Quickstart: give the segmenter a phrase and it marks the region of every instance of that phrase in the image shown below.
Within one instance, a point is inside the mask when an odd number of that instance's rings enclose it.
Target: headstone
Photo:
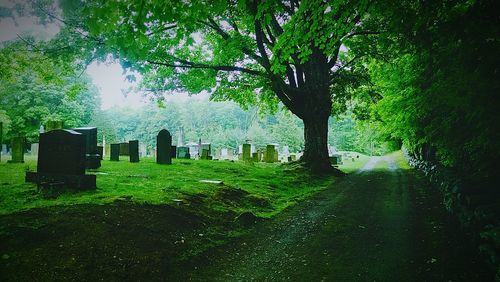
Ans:
[[[133,140],[129,141],[129,156],[130,162],[136,163],[134,162],[139,162],[139,141],[137,140]]]
[[[330,157],[334,155],[335,153],[336,155],[337,150],[336,152],[336,147],[334,146],[332,146],[328,144],[328,152]]]
[[[36,156],[38,155],[39,147],[39,143],[33,143],[32,142],[30,151],[32,156]]]
[[[252,159],[251,148],[251,144],[243,144],[242,147],[242,160],[245,161],[251,161]]]
[[[202,151],[202,142],[200,137],[198,144],[198,157],[201,157]]]
[[[201,145],[201,144],[193,142],[189,142],[184,145],[184,146],[189,148],[189,153],[191,157],[191,159],[194,159],[201,155],[201,149],[200,151]]]
[[[103,160],[104,156],[104,146],[97,146],[97,152],[99,156],[100,160]]]
[[[109,152],[108,148],[108,144],[107,146],[105,136],[104,134],[102,137],[102,147],[103,147],[102,151],[101,160],[105,158],[107,152]]]
[[[172,152],[171,154],[172,146],[172,137],[169,131],[165,129],[163,129],[158,133],[157,138],[157,145],[156,160],[157,164],[172,164]]]
[[[175,159],[176,158],[176,154],[177,146],[173,146],[172,144],[171,148],[171,152],[170,150],[171,156],[171,158]]]
[[[210,160],[212,159],[211,152],[211,144],[209,143],[202,143],[201,146],[201,159]]]
[[[103,153],[103,158],[104,158],[109,155],[110,155],[111,149],[111,144],[106,144],[105,147],[105,149]]]
[[[60,129],[62,129],[64,125],[63,121],[57,120],[50,120],[48,121],[47,121],[44,128],[45,132],[49,132],[53,130]]]
[[[340,154],[334,154],[330,159],[332,165],[339,165],[343,164],[342,159],[342,155]]]
[[[23,137],[15,137],[11,139],[11,151],[12,159],[7,162],[12,163],[24,163],[25,138]]]
[[[223,148],[222,150],[221,148],[220,157],[222,159],[227,159],[229,157],[228,150],[227,148]]]
[[[285,158],[288,158],[290,154],[289,147],[290,146],[285,145],[284,147],[283,145],[282,152]]]
[[[124,143],[120,143],[120,156],[128,156],[129,154],[129,143],[127,142],[122,142]]]
[[[252,161],[254,162],[258,162],[259,160],[259,154],[257,153],[252,153]]]
[[[45,129],[43,125],[40,125],[39,132],[39,134],[44,133],[45,133]]]
[[[179,128],[178,134],[177,147],[180,147],[184,145],[184,131],[182,126],[180,127]]]
[[[296,161],[296,156],[297,155],[294,154],[290,155],[291,162],[292,161]]]
[[[262,149],[259,153],[260,157],[259,155],[259,160],[260,162],[264,162],[265,160],[265,153],[267,153],[263,150]]]
[[[86,149],[86,139],[84,135],[78,132],[71,130],[53,130],[46,133],[40,134],[39,153],[37,168],[37,172],[26,172],[26,181],[36,183],[40,186],[47,186],[51,187],[58,186],[63,186],[71,188],[86,189],[96,189],[96,175],[85,175]]]
[[[147,155],[147,148],[145,144],[141,143],[140,145],[139,143],[139,156],[142,157],[146,157]]]
[[[278,160],[278,153],[276,149],[275,145],[271,144],[266,146],[266,153],[265,160],[267,163],[271,163],[279,161]]]
[[[180,159],[190,159],[189,147],[185,147],[183,146],[181,147],[177,147],[177,158]]]
[[[120,151],[121,144],[110,144],[110,161],[119,161]]]
[[[208,149],[202,149],[202,152],[201,159],[206,160],[212,160],[212,156],[210,156],[210,150]]]
[[[87,169],[98,169],[101,165],[101,157],[98,152],[97,147],[97,127],[82,127],[80,128],[75,128],[71,130],[81,133],[85,138],[85,146],[86,162],[85,164]]]
[[[7,150],[7,145],[6,144],[2,144],[2,149],[1,147],[2,151],[1,149],[2,155],[7,155],[8,151]]]

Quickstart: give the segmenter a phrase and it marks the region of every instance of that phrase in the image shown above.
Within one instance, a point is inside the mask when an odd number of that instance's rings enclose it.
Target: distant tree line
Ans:
[[[46,55],[34,48],[28,48],[24,42],[15,41],[5,44],[0,51],[0,121],[4,123],[4,143],[13,137],[22,136],[26,137],[28,142],[37,142],[40,127],[48,120],[63,120],[66,127],[74,127],[89,123],[95,112],[100,106],[99,93],[88,77],[74,64]]]
[[[257,108],[242,109],[238,104],[230,102],[213,102],[194,99],[189,100],[170,102],[160,107],[154,104],[139,108],[116,107],[97,112],[90,124],[98,127],[100,131],[99,142],[104,135],[107,142],[121,142],[136,139],[151,147],[155,146],[157,133],[164,128],[172,132],[174,145],[176,145],[180,127],[184,130],[184,142],[197,142],[201,138],[203,142],[209,142],[213,144],[213,148],[229,148],[236,149],[248,139],[258,147],[264,147],[268,144],[277,143],[281,145],[288,145],[291,151],[301,151],[304,147],[303,124],[299,119],[285,110],[279,111],[273,115],[266,115],[260,114]],[[352,115],[347,114],[335,118],[331,118],[329,124],[329,144],[340,150],[349,150],[367,153],[382,154],[390,149],[383,143],[366,135],[370,129],[356,121]]]

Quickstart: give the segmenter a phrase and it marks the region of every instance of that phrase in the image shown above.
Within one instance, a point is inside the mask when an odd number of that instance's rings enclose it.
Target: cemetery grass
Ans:
[[[97,189],[93,191],[70,191],[58,194],[47,191],[39,193],[34,184],[23,182],[26,170],[36,171],[36,160],[27,156],[25,164],[12,164],[0,163],[0,201],[0,216],[34,208],[83,204],[105,204],[125,201],[140,204],[161,205],[165,204],[183,208],[187,208],[203,201],[208,209],[218,212],[229,212],[237,214],[248,211],[262,218],[270,218],[289,206],[333,185],[335,177],[327,176],[319,177],[305,173],[286,169],[286,167],[279,164],[255,163],[247,163],[239,161],[213,161],[173,160],[173,165],[157,165],[153,158],[142,158],[140,163],[129,163],[127,157],[120,156],[120,162],[102,161],[101,169],[87,170],[87,174],[97,174]],[[369,157],[357,153],[360,159],[346,159],[340,169],[348,173],[355,171],[365,164]],[[222,181],[222,184],[201,183],[200,180],[211,180]]]
[[[3,158],[0,169],[0,281],[29,280],[33,277],[45,281],[62,280],[137,279],[181,276],[182,267],[177,267],[213,248],[235,240],[248,233],[254,221],[269,220],[296,203],[335,185],[336,177],[319,177],[287,170],[285,166],[277,164],[211,161],[174,160],[172,165],[156,165],[153,159],[143,158],[140,163],[129,163],[127,158],[122,158],[120,162],[103,161],[101,169],[86,171],[97,175],[97,191],[70,191],[60,194],[45,192],[38,192],[35,185],[24,182],[25,170],[36,170],[36,161],[28,157],[24,164],[6,164]],[[347,172],[353,172],[366,161],[368,157],[362,156],[354,162],[348,161],[340,168]],[[198,182],[202,180],[222,180],[222,185]]]

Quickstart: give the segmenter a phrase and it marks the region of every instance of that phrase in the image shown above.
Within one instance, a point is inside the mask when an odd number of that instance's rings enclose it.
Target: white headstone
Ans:
[[[139,153],[140,157],[145,157],[147,154],[147,148],[145,144],[141,143],[140,142],[139,149]]]
[[[282,151],[284,156],[287,157],[290,155],[289,147],[288,145],[284,145]]]
[[[34,143],[32,144],[31,145],[31,155],[37,156],[38,155],[39,147],[39,143]]]
[[[103,157],[103,160],[106,155],[106,142],[105,137],[103,134],[102,143],[103,148],[102,152],[103,154],[102,159]]]

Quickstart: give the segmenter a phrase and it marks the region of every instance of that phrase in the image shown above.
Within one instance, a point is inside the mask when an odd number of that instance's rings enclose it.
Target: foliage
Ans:
[[[9,130],[7,138],[15,136],[26,136],[29,141],[36,141],[38,134],[39,127],[50,119],[60,119],[65,122],[65,126],[70,127],[80,126],[89,122],[95,110],[99,105],[97,91],[86,76],[79,77],[75,72],[75,68],[71,65],[49,57],[35,50],[24,50],[24,43],[18,42],[12,42],[0,50],[0,71],[2,75],[0,79],[0,109],[5,113],[9,120]]]
[[[236,104],[231,102],[213,102],[197,99],[189,99],[191,100],[167,102],[163,107],[157,107],[152,104],[142,108],[114,108],[97,112],[89,125],[98,127],[99,131],[98,139],[100,143],[104,134],[107,143],[125,142],[136,139],[150,148],[154,148],[156,144],[156,136],[160,130],[164,128],[170,131],[173,137],[173,143],[176,145],[180,127],[184,129],[184,142],[198,142],[199,138],[204,142],[211,142],[213,149],[228,148],[235,150],[248,139],[259,148],[263,148],[268,144],[277,143],[281,145],[288,145],[292,152],[302,151],[304,147],[303,125],[298,118],[283,109],[274,115],[259,115],[257,108],[251,108],[245,111]],[[382,154],[391,150],[383,148],[383,142],[374,138],[369,126],[363,126],[349,115],[336,118],[330,120],[329,142],[339,150],[351,150],[371,154]],[[370,150],[374,145],[375,151]]]
[[[370,73],[372,81],[383,98],[373,109],[373,115],[387,136],[396,139],[401,139],[409,149],[416,151],[424,146],[435,148],[439,161],[445,165],[452,166],[461,171],[474,171],[486,177],[494,166],[493,161],[499,159],[500,146],[498,141],[500,121],[496,113],[500,103],[496,97],[500,87],[497,68],[500,62],[496,52],[500,46],[498,39],[500,33],[498,17],[494,11],[498,10],[498,4],[493,1],[458,1],[428,5],[422,2],[403,1],[384,11],[390,13],[391,9],[409,10],[418,15],[405,18],[404,13],[396,13],[389,25],[392,30],[392,37],[388,49],[397,53],[387,61],[377,60],[370,63]]]

